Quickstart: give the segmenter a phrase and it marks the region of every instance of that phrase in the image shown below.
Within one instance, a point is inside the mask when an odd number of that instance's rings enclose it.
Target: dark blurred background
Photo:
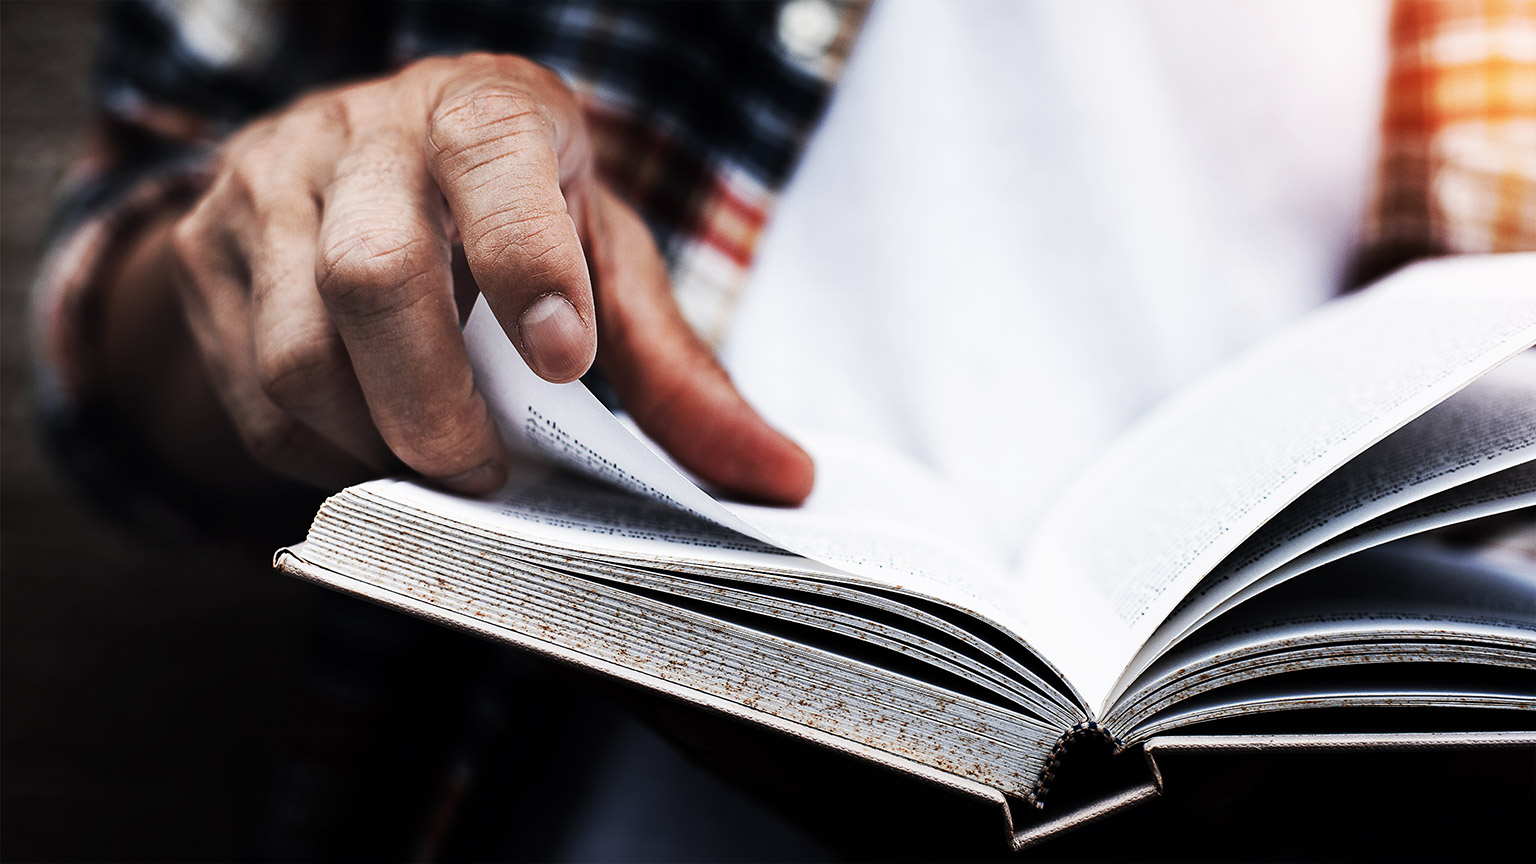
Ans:
[[[0,858],[7,860],[224,860],[253,857],[634,859],[815,858],[844,853],[925,857],[1000,851],[996,813],[973,811],[915,785],[804,750],[753,730],[734,729],[736,748],[755,752],[743,773],[772,773],[772,765],[812,766],[766,798],[819,840],[810,839],[730,786],[690,768],[644,726],[620,719],[611,694],[589,680],[490,653],[446,631],[422,631],[271,573],[263,552],[153,546],[97,519],[59,484],[38,447],[30,404],[27,299],[54,194],[87,126],[89,56],[100,3],[3,0],[0,4],[0,309]],[[1188,768],[1172,778],[1168,799],[1050,845],[1026,858],[1531,858],[1536,852],[1536,760],[1526,751],[1476,756],[1395,757],[1285,765],[1260,757]],[[382,657],[355,726],[335,725],[336,692],[315,693],[316,634],[340,622],[377,643],[359,655],[338,635],[331,655]],[[429,848],[433,800],[455,800],[455,764],[478,770],[472,803],[460,807],[458,837]],[[295,742],[320,754],[330,773],[292,767]],[[332,740],[312,733],[316,699],[330,706]],[[447,748],[413,744],[447,729]],[[562,845],[526,839],[565,833]]]
[[[290,580],[274,578],[259,559],[241,568],[219,553],[169,550],[136,542],[98,520],[62,487],[41,453],[29,400],[28,296],[55,191],[87,128],[89,58],[101,3],[4,1],[0,5],[0,190],[3,199],[0,254],[0,345],[2,349],[0,418],[0,646],[3,850],[6,859],[227,858],[237,854],[238,824],[265,791],[249,782],[271,758],[270,745],[281,694],[302,650],[302,623],[315,601],[315,592]]]

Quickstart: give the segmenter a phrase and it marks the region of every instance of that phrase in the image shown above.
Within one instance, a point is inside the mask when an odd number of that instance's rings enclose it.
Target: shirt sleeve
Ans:
[[[367,23],[349,22],[337,15],[349,7],[271,2],[221,3],[204,0],[114,3],[104,14],[92,73],[93,125],[85,152],[68,174],[50,226],[48,249],[33,289],[34,391],[41,431],[58,467],[115,517],[165,533],[204,533],[203,509],[186,506],[184,490],[168,488],[130,432],[97,397],[102,376],[95,348],[101,320],[100,284],[142,225],[167,209],[186,205],[206,187],[215,146],[231,131],[311,87],[381,67],[390,6],[373,7]],[[346,51],[315,51],[312,43],[350,32],[354,38],[334,40]]]
[[[1390,25],[1390,57],[1381,127],[1381,151],[1374,203],[1367,219],[1367,256],[1380,259],[1377,273],[1418,257],[1463,253],[1489,253],[1536,250],[1536,0],[1454,3],[1431,0],[1395,0]]]
[[[210,179],[213,150],[230,131],[314,88],[379,75],[419,57],[484,50],[523,55],[557,70],[570,85],[594,135],[598,172],[644,218],[671,270],[675,295],[686,318],[710,345],[722,334],[768,213],[822,111],[865,14],[865,0],[789,0],[775,3],[563,2],[426,2],[312,3],[200,0],[148,0],[114,4],[104,21],[94,78],[97,123],[94,146],[73,176],[55,224],[55,239],[36,289],[40,413],[63,467],[118,512],[201,513],[200,508],[150,506],[159,481],[94,394],[100,376],[92,352],[100,322],[99,286],[138,229],[160,212],[195,199]]]

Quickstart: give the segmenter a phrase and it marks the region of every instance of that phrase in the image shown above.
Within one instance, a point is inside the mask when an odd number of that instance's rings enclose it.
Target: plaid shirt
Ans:
[[[117,433],[93,411],[92,330],[97,326],[94,289],[125,235],[148,213],[201,191],[210,152],[229,131],[315,87],[381,74],[421,56],[479,50],[521,54],[555,68],[575,91],[596,140],[599,172],[644,217],[670,266],[676,295],[689,323],[712,345],[722,336],[766,217],[821,113],[865,13],[864,0],[800,0],[698,4],[622,2],[510,3],[488,2],[294,3],[161,0],[114,5],[105,23],[95,84],[102,121],[96,145],[77,170],[56,228],[58,238],[39,281],[37,303],[42,411],[68,465],[107,486],[121,507],[124,487],[153,488],[153,476],[113,480],[124,459],[105,451]],[[1362,253],[1362,280],[1425,254],[1536,249],[1536,0],[1397,0],[1390,28],[1393,43],[1375,204],[1365,217],[1370,244]]]
[[[35,303],[40,346],[39,391],[44,423],[65,467],[142,522],[176,525],[187,491],[164,489],[92,397],[99,376],[90,349],[100,317],[95,305],[99,276],[120,251],[119,241],[150,213],[196,195],[207,184],[210,158],[220,139],[258,115],[279,108],[307,90],[387,73],[423,56],[484,50],[528,56],[558,71],[574,91],[594,138],[598,173],[644,218],[667,261],[683,316],[711,346],[722,336],[769,210],[826,104],[865,9],[864,0],[790,0],[784,3],[548,2],[231,3],[214,0],[166,0],[115,4],[104,21],[94,85],[101,119],[95,147],[80,164],[66,197]]]
[[[1392,264],[1430,255],[1536,250],[1536,0],[1399,0],[1393,10],[1390,27],[1390,56],[1375,200],[1368,218],[1366,255]]]

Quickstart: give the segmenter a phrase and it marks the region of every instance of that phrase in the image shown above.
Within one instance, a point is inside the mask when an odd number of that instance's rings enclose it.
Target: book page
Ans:
[[[1140,645],[1206,573],[1277,512],[1361,451],[1536,341],[1536,254],[1456,258],[1413,266],[1355,295],[1337,300],[1203,380],[1144,419],[1061,500],[1033,537],[1009,602],[1041,627],[1029,635],[1066,673],[1091,704],[1101,704]]]
[[[1180,703],[1178,711],[1159,715],[1154,722],[1140,726],[1123,742],[1131,745],[1199,723],[1267,713],[1329,709],[1428,709],[1530,711],[1536,708],[1536,697],[1527,692],[1479,687],[1476,682],[1465,684],[1454,681],[1441,681],[1438,686],[1404,686],[1387,689],[1351,686],[1346,689],[1300,688],[1294,683],[1277,683],[1273,687],[1249,686],[1242,697],[1233,697],[1219,689],[1193,698],[1188,704]]]
[[[1273,570],[1331,538],[1410,503],[1536,459],[1536,353],[1525,352],[1366,450],[1285,508],[1202,579],[1144,645],[1120,682],[1133,677],[1218,608],[1229,608],[1234,597]]]
[[[1315,578],[1293,580],[1210,624],[1160,658],[1136,679],[1110,715],[1124,717],[1128,708],[1145,714],[1153,697],[1163,700],[1209,676],[1208,669],[1238,665],[1246,658],[1257,658],[1255,665],[1271,667],[1279,651],[1337,657],[1337,662],[1355,662],[1378,655],[1388,643],[1445,643],[1449,651],[1469,651],[1469,643],[1480,643],[1494,651],[1524,646],[1525,652],[1536,652],[1536,572],[1422,540],[1405,540],[1331,564]],[[1339,652],[1337,645],[1355,646]]]
[[[1527,462],[1414,502],[1369,521],[1297,557],[1245,587],[1195,625],[1186,643],[1178,643],[1168,654],[1155,658],[1154,669],[1188,662],[1189,656],[1203,654],[1216,634],[1234,628],[1245,632],[1260,631],[1267,637],[1296,642],[1321,638],[1342,627],[1352,627],[1363,633],[1370,629],[1364,614],[1351,615],[1345,605],[1331,610],[1315,609],[1301,620],[1291,620],[1289,633],[1280,629],[1281,607],[1293,596],[1310,596],[1311,570],[1327,565],[1354,564],[1354,556],[1390,542],[1457,523],[1526,507],[1536,507],[1536,462]],[[1365,604],[1387,621],[1401,623],[1406,615],[1417,614],[1447,640],[1453,634],[1486,635],[1485,627],[1527,621],[1533,601],[1529,572],[1513,574],[1515,579],[1497,592],[1486,582],[1464,597],[1454,592],[1474,582],[1475,573],[1469,572],[1458,584],[1442,565],[1432,572],[1446,583],[1436,591],[1422,590],[1411,608],[1397,601],[1401,614],[1393,617],[1394,595],[1406,577],[1388,568],[1371,571],[1366,577],[1376,592]],[[1116,704],[1130,688],[1116,687]],[[1325,576],[1334,581],[1341,571],[1331,568]],[[1136,674],[1139,681],[1148,677],[1140,665]],[[1396,571],[1418,572],[1392,563]],[[1306,573],[1298,588],[1291,580]],[[1274,589],[1282,596],[1278,600],[1268,595]],[[1336,587],[1330,583],[1323,586],[1324,592]]]
[[[478,387],[509,446],[517,452],[536,457],[664,503],[768,544],[774,542],[721,506],[622,427],[607,408],[579,382],[552,384],[532,373],[481,296],[477,300],[463,331]]]
[[[1006,592],[1008,583],[1006,554],[992,544],[966,500],[935,476],[891,450],[838,437],[803,433],[796,436],[817,461],[817,485],[805,503],[798,508],[781,508],[722,501],[724,506],[787,548],[874,585],[915,590],[984,617],[1025,639],[1025,623],[1011,617],[995,600]]]
[[[818,431],[790,428],[785,430],[811,454],[816,465],[816,482],[811,495],[798,507],[775,507],[717,498],[719,504],[773,539],[781,547],[849,574],[864,576],[874,585],[887,585],[900,574],[953,587],[964,595],[963,607],[999,622],[993,614],[1005,614],[994,599],[1007,593],[1007,552],[989,537],[971,503],[940,476],[896,450],[875,442]],[[684,476],[690,476],[625,415],[615,417],[623,427]]]
[[[796,509],[722,503],[700,488],[656,448],[625,425],[579,383],[555,385],[538,378],[524,362],[481,297],[466,324],[465,334],[478,385],[512,449],[619,487],[764,543],[826,565],[821,569],[846,581],[920,594],[972,612],[1012,630],[997,600],[1007,582],[1002,554],[987,543],[967,505],[934,477],[893,451],[832,441],[802,441],[817,463],[817,481],[809,500]],[[469,522],[514,513],[520,491],[510,485],[489,502],[448,501],[452,497],[424,490]],[[666,558],[668,541],[645,542],[646,554]],[[588,543],[603,528],[594,524],[582,527]]]
[[[1354,553],[1398,539],[1468,521],[1536,506],[1536,462],[1525,463],[1403,506],[1362,524],[1314,548],[1266,574],[1226,600],[1201,620],[1210,620],[1250,598],[1297,575]]]
[[[708,602],[724,602],[728,596],[751,598],[750,605],[781,608],[774,618],[794,620],[798,603],[778,599],[778,589],[789,588],[802,598],[834,598],[917,622],[990,657],[992,664],[982,677],[1003,682],[1013,692],[1056,693],[1059,688],[1018,662],[1003,643],[925,611],[911,600],[862,590],[861,585],[884,587],[885,580],[860,578],[752,539],[652,499],[545,465],[531,464],[519,471],[500,495],[485,499],[469,499],[403,479],[382,479],[355,486],[328,501],[310,531],[302,554],[310,561],[343,569],[365,538],[415,560],[428,548],[433,567],[454,555],[468,555],[467,568],[479,573],[510,575],[527,566],[541,566],[605,581],[626,581],[626,573],[666,592],[685,593],[699,585]],[[839,633],[884,627],[869,620],[860,624],[830,609],[809,625]],[[1059,716],[1061,729],[1085,718],[1075,703],[1030,696],[1045,714]],[[918,575],[904,583],[904,593],[939,600],[956,590],[951,581],[928,584]],[[897,640],[914,641],[942,655],[948,649],[919,637],[896,635]],[[995,562],[978,562],[1000,579],[1002,570]],[[899,628],[880,630],[887,635],[907,633]]]

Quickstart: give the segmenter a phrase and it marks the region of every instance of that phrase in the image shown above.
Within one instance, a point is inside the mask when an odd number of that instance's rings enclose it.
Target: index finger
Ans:
[[[475,387],[466,349],[458,325],[447,238],[442,231],[441,204],[427,176],[397,164],[395,142],[383,139],[358,148],[344,159],[326,192],[320,233],[317,288],[344,343],[373,422],[391,450],[410,467],[460,492],[483,493],[497,488],[504,479],[507,454],[484,399]]]
[[[586,372],[595,358],[597,341],[591,279],[563,186],[578,195],[591,170],[584,136],[573,105],[551,72],[514,66],[503,75],[446,84],[432,108],[425,153],[429,170],[447,201],[462,236],[468,264],[488,302],[532,370],[554,383],[574,380]]]

